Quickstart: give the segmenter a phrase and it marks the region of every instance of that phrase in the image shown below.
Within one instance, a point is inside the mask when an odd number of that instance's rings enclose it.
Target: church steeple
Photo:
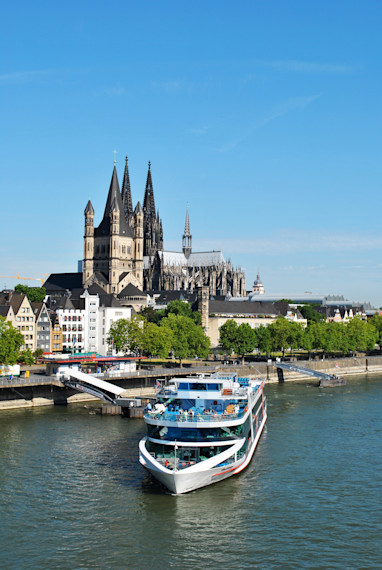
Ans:
[[[119,219],[119,234],[132,237],[132,232],[126,220],[125,220],[123,204],[115,165],[114,165],[112,177],[109,190],[103,218],[100,225],[96,228],[95,233],[96,236],[107,235],[107,236],[111,234],[111,223],[110,223],[113,211],[117,211]]]
[[[130,183],[128,165],[128,159],[126,155],[125,160],[125,167],[122,187],[121,192],[125,215],[127,219],[133,214],[133,208]]]
[[[155,204],[151,173],[151,163],[149,160],[148,167],[148,171],[144,199],[143,208],[144,212],[147,217],[155,217]]]
[[[144,221],[144,256],[149,256],[151,257],[155,256],[156,252],[163,247],[163,233],[160,222],[158,222],[157,215],[155,208],[155,204],[153,187],[151,173],[151,164],[149,160],[148,167],[148,171],[143,205]]]
[[[186,215],[185,228],[182,240],[182,248],[183,252],[187,259],[188,259],[192,251],[192,236],[190,232],[189,214],[188,205],[187,206]]]

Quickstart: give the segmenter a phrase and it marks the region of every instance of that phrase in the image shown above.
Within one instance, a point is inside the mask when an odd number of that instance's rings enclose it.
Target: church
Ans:
[[[230,261],[226,261],[221,251],[193,252],[188,207],[186,213],[186,219],[181,252],[164,251],[162,222],[155,205],[151,166],[149,161],[143,205],[139,202],[133,207],[128,161],[126,156],[122,184],[120,188],[115,162],[103,216],[99,224],[95,226],[95,211],[89,199],[84,211],[84,255],[82,265],[82,274],[52,274],[46,283],[52,290],[65,289],[71,290],[70,281],[85,289],[92,287],[117,297],[124,305],[133,297],[145,292],[164,291],[182,291],[195,292],[198,287],[207,287],[211,296],[242,296],[246,294],[244,272],[239,268],[234,268]]]
[[[209,288],[210,295],[241,296],[246,294],[244,272],[239,268],[234,268],[230,261],[226,261],[221,251],[193,252],[188,206],[182,244],[182,252],[171,252],[163,249],[163,231],[162,222],[156,209],[150,162],[149,163],[143,205],[139,202],[133,207],[128,161],[126,156],[122,187],[120,188],[115,164],[101,224],[94,227],[94,209],[89,199],[84,212],[85,218],[84,253],[82,282],[84,289],[96,283],[105,291],[121,298],[130,284],[142,291],[180,290],[193,292],[199,287],[204,286]]]
[[[145,282],[147,290],[172,291],[182,290],[193,293],[198,287],[208,287],[211,296],[230,296],[234,297],[246,295],[245,282],[245,277],[242,271],[233,267],[230,260],[226,261],[221,251],[192,252],[192,236],[190,231],[189,212],[187,206],[185,226],[182,242],[182,252],[177,252],[158,250],[153,260],[149,259],[144,260],[145,268],[144,272]]]

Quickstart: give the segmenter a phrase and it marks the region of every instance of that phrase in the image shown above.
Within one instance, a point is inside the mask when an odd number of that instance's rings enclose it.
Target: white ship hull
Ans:
[[[240,440],[224,452],[212,458],[183,469],[176,471],[167,468],[156,460],[146,449],[147,437],[143,438],[140,442],[139,449],[140,455],[139,459],[142,466],[148,470],[154,478],[155,478],[174,494],[183,494],[223,480],[244,470],[250,462],[252,458],[265,425],[267,417],[266,412],[258,429],[255,437],[251,443],[246,454],[235,462],[229,464],[225,467],[220,465],[224,460],[235,455],[243,444],[244,440]]]

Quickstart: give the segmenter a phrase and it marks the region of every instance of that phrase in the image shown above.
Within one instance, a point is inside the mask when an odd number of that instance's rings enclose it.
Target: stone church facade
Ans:
[[[95,283],[108,293],[121,297],[133,286],[140,291],[155,290],[184,290],[192,292],[201,286],[208,287],[211,295],[221,295],[242,296],[246,294],[244,273],[239,268],[235,270],[229,260],[225,260],[221,251],[192,252],[192,236],[190,231],[189,214],[187,207],[185,228],[183,236],[181,252],[171,252],[163,250],[163,230],[162,223],[155,205],[150,162],[149,163],[143,206],[139,202],[133,207],[127,157],[122,185],[120,189],[115,164],[101,224],[94,226],[94,209],[89,199],[84,212],[85,220],[84,253],[82,276],[82,285],[86,288]]]

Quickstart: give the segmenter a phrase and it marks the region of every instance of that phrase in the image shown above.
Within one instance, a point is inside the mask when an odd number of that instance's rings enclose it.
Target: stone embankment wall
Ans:
[[[36,377],[34,381],[31,377],[28,384],[21,385],[22,380],[13,379],[12,385],[0,385],[0,410],[19,408],[28,408],[36,406],[64,404],[82,402],[101,401],[91,395],[77,392],[62,385],[57,378],[42,376]],[[371,357],[359,357],[349,358],[299,361],[295,363],[300,366],[340,376],[363,374],[382,373],[382,356],[375,356]],[[206,373],[218,371],[227,374],[236,370],[240,376],[265,376],[268,382],[275,383],[279,382],[278,372],[273,363],[260,362],[244,366],[224,366],[214,362],[211,366],[207,366],[203,369]],[[146,377],[109,379],[128,390],[127,397],[139,397],[146,398],[154,396],[154,388],[156,377],[152,370],[152,378]],[[283,370],[283,377],[285,382],[291,381],[308,380],[312,382],[319,381],[313,377],[291,371]],[[183,369],[184,375],[196,373],[192,367]],[[176,369],[168,371],[170,375],[180,370]],[[157,374],[163,378],[163,370]]]
[[[361,374],[382,373],[382,357],[378,356],[372,356],[370,357],[354,357],[335,359],[311,360],[291,362],[298,366],[340,376]],[[255,364],[243,367],[239,367],[233,368],[243,375],[258,375],[266,377],[268,382],[279,382],[279,378],[277,369],[274,364],[262,363],[255,363]],[[290,381],[307,380],[315,381],[315,378],[310,376],[304,376],[300,373],[292,371],[283,370],[284,382]]]

